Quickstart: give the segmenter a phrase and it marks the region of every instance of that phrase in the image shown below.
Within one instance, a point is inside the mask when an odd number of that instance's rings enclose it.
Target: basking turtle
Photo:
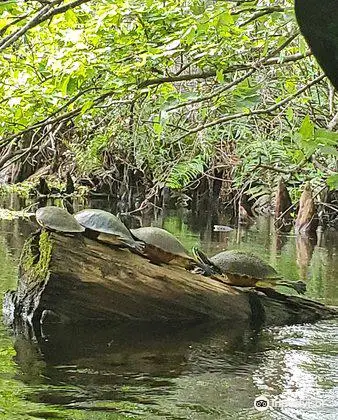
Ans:
[[[129,230],[121,221],[118,217],[106,211],[98,209],[85,209],[75,214],[74,216],[77,222],[86,229],[86,235],[112,245],[125,246],[133,249],[139,251],[143,250],[143,244],[135,240],[132,236]]]
[[[225,274],[230,285],[245,287],[262,286],[266,285],[273,286],[284,286],[292,288],[302,295],[306,291],[306,286],[304,282],[300,281],[294,282],[285,280],[278,274],[274,268],[258,257],[252,254],[235,250],[225,251],[217,254],[213,257],[209,258],[201,251],[196,248],[192,248],[195,257],[205,269],[207,275],[214,274]]]
[[[149,258],[153,263],[173,263],[182,266],[186,268],[190,267],[193,262],[196,266],[195,260],[189,256],[187,251],[179,240],[169,232],[164,229],[156,227],[143,227],[135,229],[131,229],[132,236],[145,243],[143,254]]]
[[[39,225],[48,230],[60,232],[65,233],[79,233],[84,232],[85,229],[77,222],[73,216],[64,209],[59,207],[53,206],[47,206],[38,209],[35,214],[37,222]]]

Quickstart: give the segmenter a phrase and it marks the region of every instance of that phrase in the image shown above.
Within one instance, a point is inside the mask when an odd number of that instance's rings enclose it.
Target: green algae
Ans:
[[[21,269],[25,274],[30,283],[35,283],[48,277],[53,244],[48,231],[42,230],[40,234],[36,234],[27,239],[24,245],[21,256]]]

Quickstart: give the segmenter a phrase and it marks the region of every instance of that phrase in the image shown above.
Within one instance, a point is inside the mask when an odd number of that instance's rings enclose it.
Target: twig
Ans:
[[[151,79],[141,82],[138,86],[139,90],[140,89],[150,86],[156,85],[160,85],[166,83],[171,83],[188,81],[200,79],[205,79],[216,76],[216,70],[211,70],[206,72],[173,76]],[[299,53],[285,57],[282,59],[279,57],[273,57],[269,59],[264,62],[263,66],[267,66],[277,64],[285,64],[291,62],[295,62],[304,58],[312,54],[310,51],[303,54]],[[255,62],[254,64],[242,64],[234,66],[231,66],[223,70],[223,74],[232,73],[241,70],[246,70],[252,68],[256,66]]]
[[[242,76],[217,90],[217,91],[203,97],[198,98],[193,100],[181,103],[166,110],[167,112],[172,111],[179,108],[192,105],[201,102],[207,101],[219,95],[223,92],[232,88],[232,87],[237,85],[252,75],[256,70],[257,69],[251,69],[246,73]]]
[[[276,12],[283,12],[285,9],[279,6],[271,6],[258,11],[252,15],[249,19],[239,25],[239,27],[242,27],[263,16]]]
[[[61,0],[56,0],[49,3],[45,6],[29,21],[24,26],[13,33],[4,38],[0,42],[0,52],[11,45],[30,29],[49,19],[58,14],[63,13],[68,10],[84,3],[91,1],[92,0],[76,0],[59,7],[53,9],[53,7],[61,2]]]
[[[251,111],[251,110],[240,113],[230,115],[223,117],[202,125],[196,127],[188,132],[184,134],[176,140],[178,142],[182,140],[186,137],[190,135],[211,127],[227,122],[235,120],[240,118],[257,115],[267,114],[271,113],[277,109],[282,107],[291,101],[302,93],[309,88],[324,79],[325,75],[321,75],[315,79],[297,91],[297,92],[281,101],[267,108],[263,109],[258,109]]]
[[[337,126],[338,122],[338,112],[337,112],[329,123],[327,127],[330,130],[332,130]]]

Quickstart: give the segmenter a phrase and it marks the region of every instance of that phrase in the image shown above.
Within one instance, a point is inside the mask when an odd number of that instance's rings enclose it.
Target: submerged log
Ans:
[[[4,305],[5,322],[13,325],[16,318],[37,326],[48,321],[68,322],[129,321],[191,322],[213,320],[251,324],[258,326],[265,324],[279,325],[292,323],[309,322],[337,316],[337,312],[320,304],[299,297],[287,296],[270,289],[240,290],[232,287],[218,280],[189,272],[182,268],[172,265],[154,265],[142,256],[131,253],[128,249],[112,248],[105,244],[80,236],[69,236],[43,231],[27,239],[22,252],[17,290],[6,293]]]

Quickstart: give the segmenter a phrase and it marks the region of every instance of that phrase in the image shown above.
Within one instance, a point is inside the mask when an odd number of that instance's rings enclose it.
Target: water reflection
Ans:
[[[332,321],[309,326],[295,326],[272,329],[257,333],[241,325],[236,326],[194,325],[180,329],[157,325],[126,325],[93,330],[87,329],[62,329],[50,331],[44,342],[34,343],[18,336],[15,341],[16,356],[15,360],[20,369],[17,379],[29,384],[28,398],[32,401],[45,404],[60,405],[65,409],[97,411],[113,411],[143,415],[147,418],[186,419],[213,419],[254,417],[253,400],[259,394],[268,395],[271,401],[278,402],[279,406],[270,413],[271,418],[280,418],[282,413],[294,418],[305,411],[307,415],[301,418],[312,418],[316,415],[325,420],[335,413],[335,387],[337,383],[338,361],[336,356],[338,349],[338,325]],[[333,332],[336,338],[328,344],[324,344]]]
[[[333,419],[337,418],[336,397],[338,364],[338,325],[336,321],[326,321],[313,325],[273,328],[256,333],[246,325],[186,325],[179,328],[160,325],[120,325],[82,329],[51,326],[45,328],[39,341],[28,340],[24,334],[13,336],[0,325],[0,415],[8,420],[33,418],[88,419],[98,420],[134,418],[161,419],[235,419],[274,418]],[[260,219],[249,229],[236,229],[231,232],[213,232],[213,224],[229,224],[227,220],[208,216],[196,220],[191,213],[184,211],[150,221],[155,225],[165,227],[181,239],[188,249],[194,245],[201,246],[209,255],[231,247],[253,252],[263,257],[288,279],[304,278],[308,285],[308,295],[325,303],[338,305],[337,274],[337,235],[332,232],[324,235],[319,246],[313,243],[298,243],[293,235],[277,235],[269,219]],[[0,222],[0,284],[1,296],[7,289],[15,287],[19,254],[24,240],[36,226],[19,220]],[[277,402],[281,405],[262,415],[254,410],[253,401],[259,394],[265,394]]]
[[[291,326],[280,329],[271,329],[270,332],[274,334],[274,339],[278,344],[278,349],[274,348],[265,353],[265,370],[258,369],[254,375],[254,381],[279,406],[279,411],[293,418],[297,418],[301,412],[307,414],[301,418],[314,419],[332,419],[337,418],[338,408],[337,398],[338,368],[338,360],[336,356],[338,351],[338,324],[334,321],[328,321],[309,326]]]
[[[16,356],[15,360],[20,367],[25,382],[36,382],[39,377],[49,378],[45,381],[55,384],[72,383],[72,386],[83,386],[85,389],[90,381],[90,387],[107,387],[122,397],[121,391],[116,387],[125,386],[137,387],[142,383],[151,390],[159,385],[171,387],[170,380],[192,372],[199,373],[214,371],[234,372],[238,369],[242,370],[247,358],[247,354],[261,350],[259,341],[253,332],[245,325],[232,326],[223,324],[218,326],[213,324],[177,326],[161,325],[124,324],[119,326],[111,326],[102,328],[74,327],[51,327],[45,334],[45,339],[36,344],[19,335],[15,341]],[[97,388],[96,399],[101,391],[103,399],[106,392]]]

